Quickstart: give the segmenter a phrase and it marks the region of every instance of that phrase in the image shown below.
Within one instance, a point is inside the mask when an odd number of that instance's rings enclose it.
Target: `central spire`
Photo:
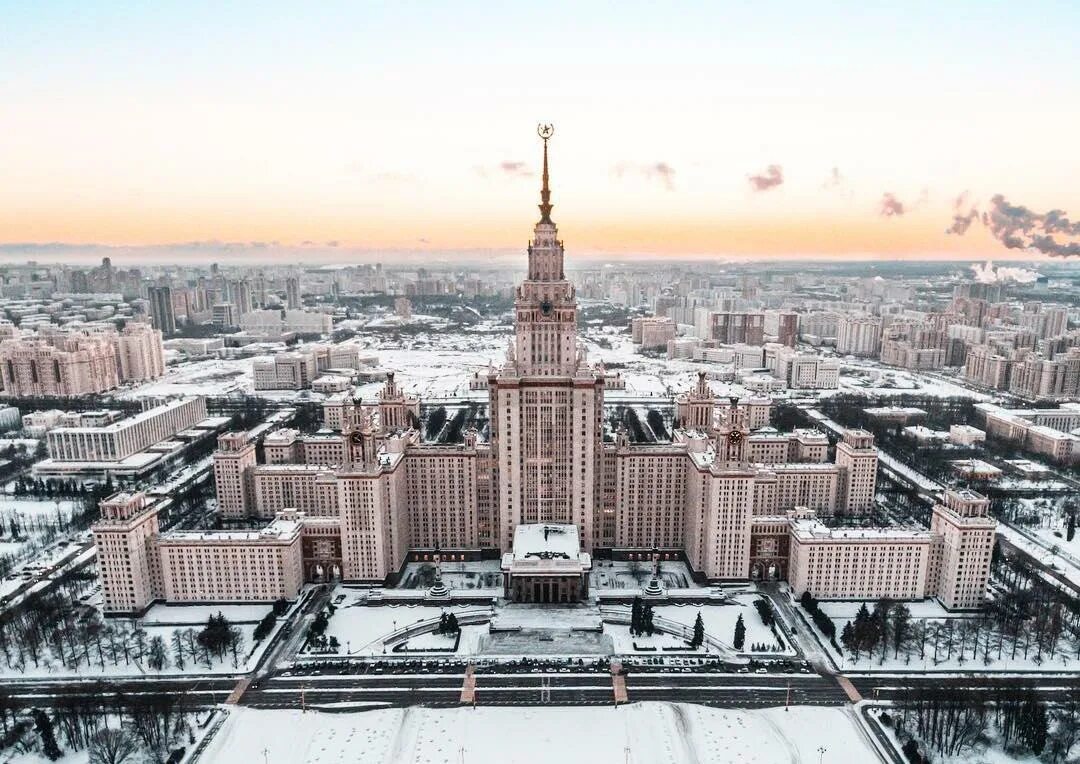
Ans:
[[[543,140],[543,165],[541,199],[541,203],[539,206],[542,216],[539,222],[551,224],[550,214],[553,206],[550,202],[549,177],[548,164],[548,141],[553,134],[553,126],[550,124],[539,124],[537,130],[538,134]]]

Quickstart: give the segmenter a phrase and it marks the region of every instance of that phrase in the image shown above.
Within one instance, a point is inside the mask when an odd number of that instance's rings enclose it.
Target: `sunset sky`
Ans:
[[[209,240],[366,248],[447,250],[521,247],[535,222],[540,154],[535,123],[553,121],[552,162],[554,216],[570,250],[635,255],[1022,257],[975,224],[965,236],[945,235],[958,194],[969,192],[964,208],[985,206],[996,193],[1041,213],[1057,207],[1080,219],[1080,3],[975,3],[358,3],[74,2],[0,0],[0,243],[49,242],[154,245]]]

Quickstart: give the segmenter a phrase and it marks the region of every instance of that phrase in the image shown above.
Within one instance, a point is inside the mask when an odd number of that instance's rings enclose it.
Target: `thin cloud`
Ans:
[[[851,199],[855,194],[848,184],[847,178],[841,172],[837,166],[833,166],[830,171],[829,175],[821,185],[821,189],[838,194],[845,198]]]
[[[759,192],[766,191],[777,187],[783,184],[784,180],[782,167],[776,164],[772,164],[767,167],[764,173],[755,175],[748,176],[748,181],[754,191]]]
[[[879,214],[885,217],[895,217],[902,216],[906,213],[905,205],[891,192],[884,193],[880,203]]]
[[[531,177],[535,174],[529,169],[529,165],[526,162],[514,160],[503,160],[490,167],[478,165],[473,168],[478,175],[484,178],[502,176],[506,177],[525,178]]]
[[[953,202],[953,222],[946,230],[947,235],[963,235],[980,216],[974,203],[969,208],[970,200],[970,192],[965,189]]]
[[[651,181],[659,181],[668,192],[674,190],[674,183],[676,171],[671,165],[663,161],[659,161],[644,163],[630,162],[626,161],[616,164],[612,169],[613,174],[620,179],[630,175],[636,175]]]

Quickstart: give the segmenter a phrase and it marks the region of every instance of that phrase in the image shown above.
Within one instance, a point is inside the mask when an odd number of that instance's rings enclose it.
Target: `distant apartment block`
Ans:
[[[880,318],[871,317],[849,316],[845,315],[840,317],[837,324],[836,347],[837,352],[844,355],[852,355],[864,357],[878,357],[881,349],[881,341],[882,323]]]
[[[0,369],[4,393],[11,396],[75,396],[101,393],[113,389],[123,382],[148,380],[161,376],[164,371],[161,333],[146,324],[131,322],[120,333],[111,327],[70,330],[44,327],[37,332],[0,341]]]
[[[675,322],[669,318],[663,317],[639,317],[631,319],[631,334],[632,342],[639,345],[643,350],[649,350],[666,349],[669,341],[675,338],[677,328]]]
[[[289,333],[306,334],[329,334],[333,329],[332,317],[328,314],[294,309],[282,310],[256,310],[250,311],[239,318],[239,325],[243,330],[278,335]]]

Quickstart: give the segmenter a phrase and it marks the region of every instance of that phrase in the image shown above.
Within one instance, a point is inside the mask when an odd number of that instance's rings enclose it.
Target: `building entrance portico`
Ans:
[[[510,598],[516,602],[541,603],[567,603],[579,601],[582,597],[580,576],[530,577],[516,577],[511,584]]]
[[[502,562],[504,597],[515,602],[550,604],[578,602],[588,596],[588,577],[591,570],[591,556],[580,551],[577,526],[569,524],[530,524],[516,526],[513,551],[504,555]]]

